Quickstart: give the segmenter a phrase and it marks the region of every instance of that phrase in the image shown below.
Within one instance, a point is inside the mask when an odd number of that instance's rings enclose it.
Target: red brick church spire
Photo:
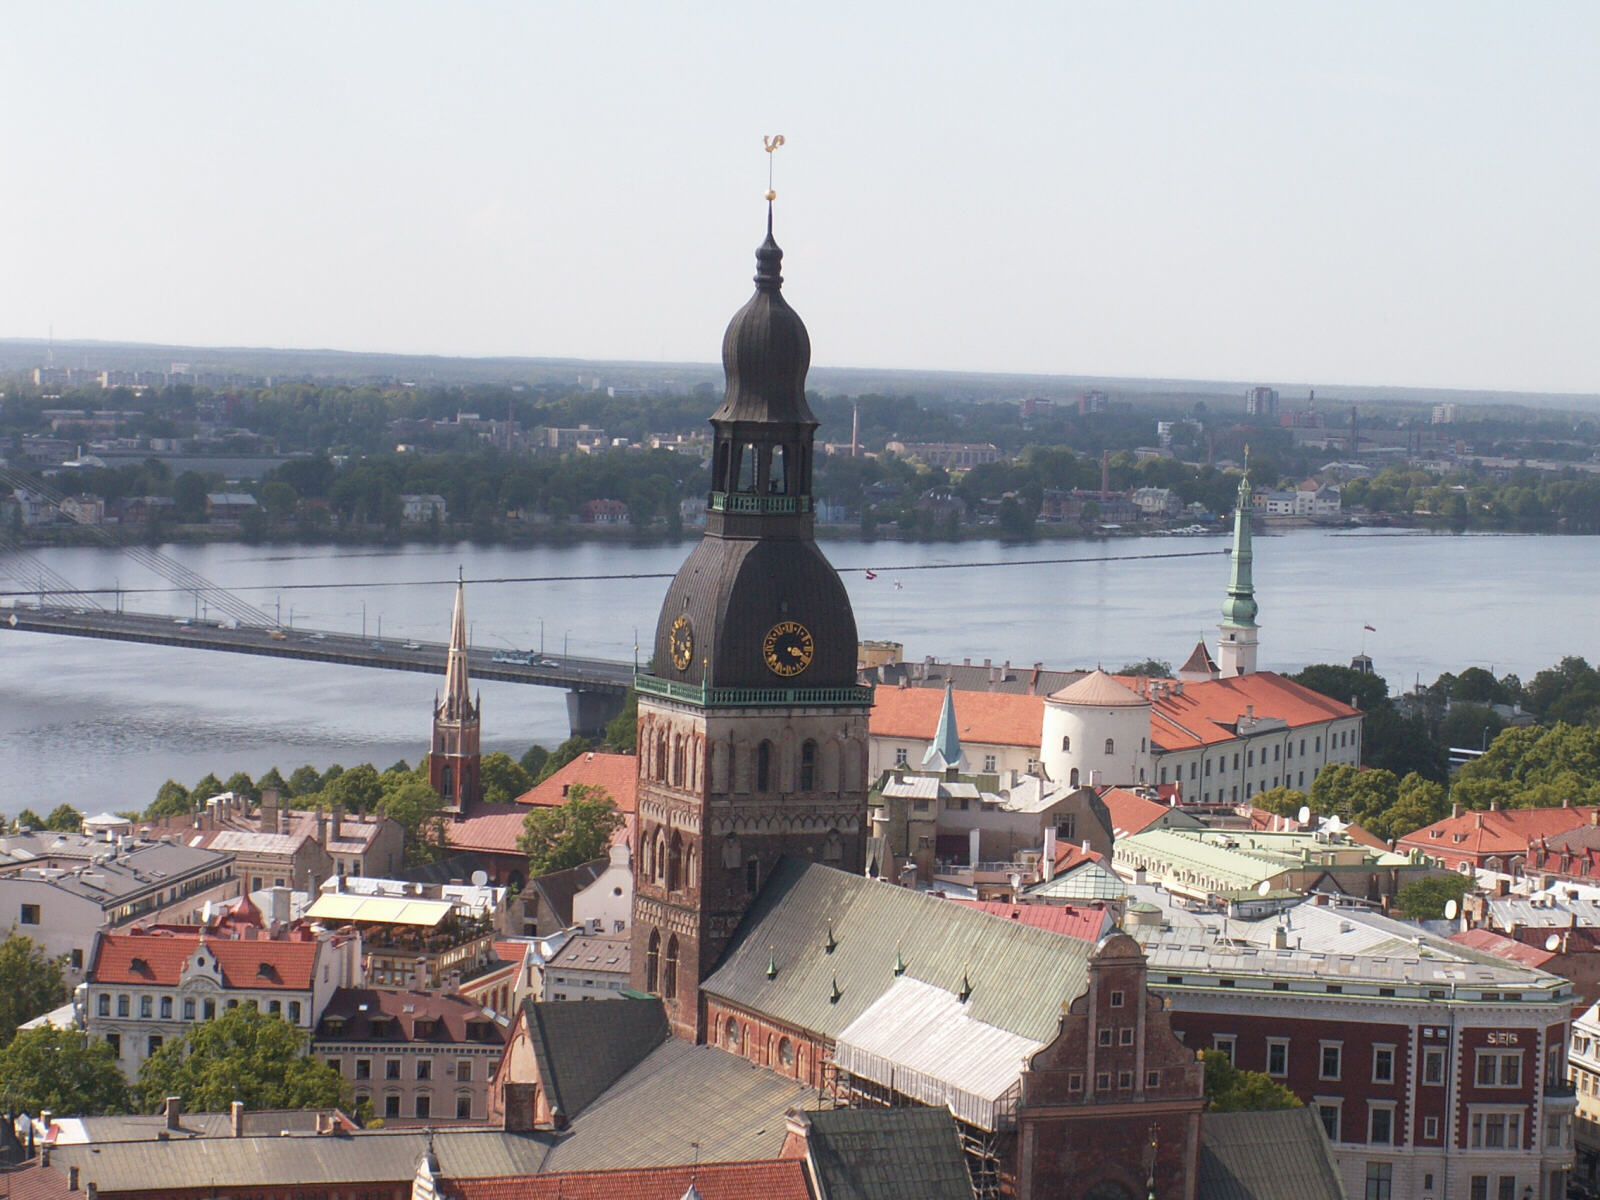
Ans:
[[[436,697],[429,764],[429,782],[444,801],[446,808],[458,812],[481,798],[480,765],[480,730],[481,702],[473,700],[469,687],[467,656],[468,648],[463,581],[458,574],[458,583],[455,596],[444,693],[442,699]]]

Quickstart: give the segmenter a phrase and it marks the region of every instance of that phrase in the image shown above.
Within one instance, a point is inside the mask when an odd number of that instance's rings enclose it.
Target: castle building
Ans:
[[[657,624],[652,673],[637,677],[639,770],[632,966],[634,987],[662,995],[674,1033],[697,1040],[705,1033],[699,990],[764,881],[784,854],[806,857],[858,874],[864,862],[868,717],[873,691],[856,682],[857,630],[846,590],[814,541],[813,440],[817,424],[803,392],[811,351],[806,328],[781,294],[781,250],[771,235],[770,213],[767,238],[757,252],[756,292],[729,324],[722,343],[727,395],[713,416],[713,474],[705,534],[669,587]]]
[[[467,663],[468,642],[464,600],[464,583],[458,579],[453,611],[444,695],[435,702],[429,763],[429,783],[443,800],[446,810],[459,814],[482,798],[480,762],[481,695],[476,701],[470,694]]]

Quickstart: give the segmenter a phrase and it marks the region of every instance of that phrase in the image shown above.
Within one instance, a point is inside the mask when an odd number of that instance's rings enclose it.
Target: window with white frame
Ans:
[[[1332,1041],[1324,1040],[1320,1044],[1319,1078],[1325,1080],[1340,1080],[1342,1072],[1342,1041]]]
[[[1236,1035],[1228,1034],[1216,1034],[1213,1039],[1213,1048],[1222,1051],[1231,1063],[1235,1062]]]
[[[1437,1141],[1439,1134],[1439,1118],[1435,1116],[1426,1116],[1423,1121],[1423,1131],[1422,1136],[1424,1141]]]
[[[1391,1102],[1368,1102],[1368,1143],[1374,1145],[1394,1145],[1395,1104]]]
[[[1320,1119],[1330,1142],[1336,1143],[1341,1140],[1341,1120],[1342,1098],[1318,1097],[1314,1101]]]
[[[1374,1045],[1373,1053],[1372,1082],[1377,1083],[1392,1083],[1394,1079],[1395,1055],[1395,1046],[1391,1044]]]
[[[1369,1160],[1366,1165],[1364,1200],[1392,1200],[1393,1163]]]
[[[1269,1038],[1267,1043],[1266,1070],[1268,1075],[1275,1077],[1283,1077],[1287,1075],[1288,1054],[1289,1044],[1288,1039],[1280,1038]]]
[[[1478,1087],[1521,1087],[1523,1051],[1493,1051],[1479,1050],[1476,1055],[1475,1081]]]
[[[1523,1112],[1521,1108],[1488,1108],[1473,1106],[1469,1111],[1468,1125],[1469,1147],[1474,1149],[1521,1148],[1521,1124]]]
[[[1423,1050],[1422,1073],[1421,1081],[1424,1085],[1437,1086],[1443,1085],[1445,1081],[1445,1052],[1443,1048],[1429,1047]]]

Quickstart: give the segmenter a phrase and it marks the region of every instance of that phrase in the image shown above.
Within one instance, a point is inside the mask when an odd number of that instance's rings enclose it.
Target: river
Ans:
[[[203,775],[332,764],[414,762],[426,750],[436,681],[422,675],[94,640],[0,632],[0,812],[46,811],[65,801],[87,813],[144,807],[169,776],[190,785]],[[1594,658],[1593,597],[1600,592],[1600,542],[1583,537],[1301,530],[1255,539],[1262,668],[1291,671],[1311,662],[1346,662],[1364,648],[1394,690],[1472,665],[1527,676],[1570,653]],[[1181,663],[1201,635],[1213,645],[1227,573],[1225,539],[1145,537],[1098,543],[824,544],[835,566],[860,569],[844,573],[862,637],[900,641],[908,655],[1112,669],[1150,657]],[[671,574],[690,545],[643,547],[587,543],[561,548],[516,549],[470,545],[384,549],[220,545],[166,547],[168,555],[298,628],[359,631],[430,640],[446,639],[457,567],[470,579]],[[636,631],[648,642],[666,578],[594,578],[554,582],[469,584],[467,602],[475,645],[538,649],[631,659]],[[483,685],[484,748],[520,755],[532,741],[554,745],[566,736],[565,694],[554,689],[492,683]],[[156,588],[165,583],[110,549],[40,550],[38,558],[79,587]],[[154,592],[128,595],[127,607],[191,616],[192,595]],[[26,561],[0,554],[0,591],[37,585]],[[288,585],[328,584],[337,589],[296,590]],[[1041,559],[1105,560],[1006,565]]]

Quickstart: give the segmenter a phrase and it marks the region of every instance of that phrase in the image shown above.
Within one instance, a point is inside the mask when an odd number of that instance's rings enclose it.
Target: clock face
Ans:
[[[672,663],[680,671],[687,670],[693,660],[694,640],[692,625],[687,615],[680,614],[674,621],[669,634],[669,646]]]
[[[766,635],[763,644],[763,658],[769,670],[782,677],[794,677],[805,671],[811,663],[814,653],[813,636],[804,626],[794,621],[783,621],[774,626]]]

